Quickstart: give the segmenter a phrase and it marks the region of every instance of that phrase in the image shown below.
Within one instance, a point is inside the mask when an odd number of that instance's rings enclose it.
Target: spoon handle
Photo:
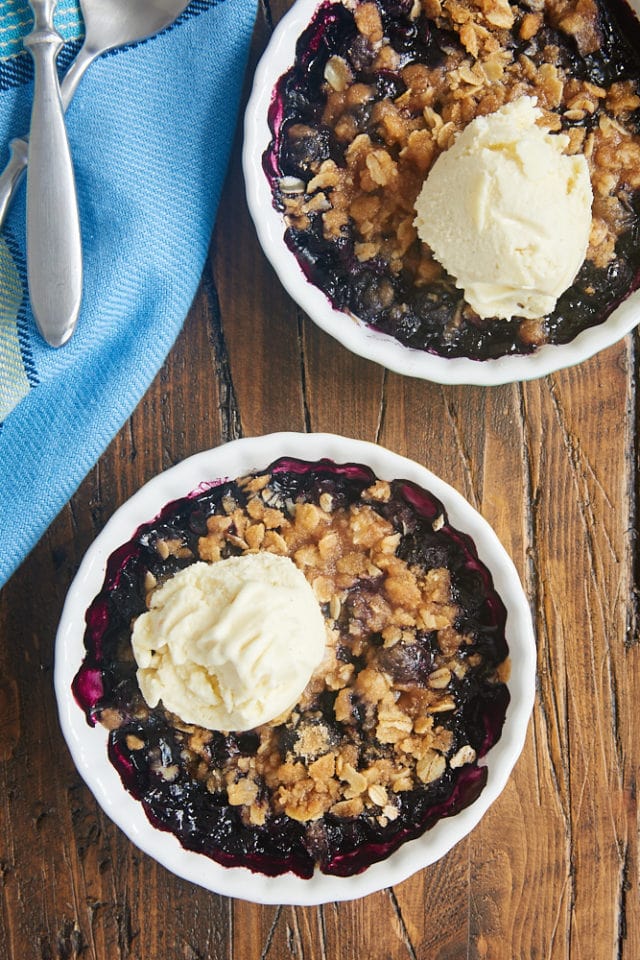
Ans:
[[[2,226],[14,195],[15,191],[27,168],[28,152],[28,137],[13,139],[10,143],[10,160],[0,176],[0,227]]]
[[[56,68],[56,59],[63,42],[53,25],[53,15],[57,0],[29,0],[35,19],[34,28],[24,41],[35,61],[34,96],[30,126],[27,186],[27,272],[31,305],[37,325],[44,339],[52,346],[60,346],[69,339],[77,321],[82,295],[82,257],[80,228],[73,168],[67,136]]]
[[[2,227],[16,190],[26,172],[28,161],[28,134],[22,137],[13,139],[10,143],[10,159],[0,176],[0,228]],[[67,109],[84,74],[97,55],[97,51],[84,44],[81,48],[63,79],[60,87],[63,110]]]

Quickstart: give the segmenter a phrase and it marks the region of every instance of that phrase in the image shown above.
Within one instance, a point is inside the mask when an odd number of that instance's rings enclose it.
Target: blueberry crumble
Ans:
[[[297,42],[295,64],[277,83],[268,117],[273,138],[262,160],[276,207],[285,215],[285,239],[309,280],[323,290],[332,304],[410,347],[449,357],[463,356],[481,360],[512,354],[527,354],[546,343],[568,343],[584,329],[602,323],[640,281],[640,25],[623,0],[417,0],[325,0]],[[569,136],[566,152],[586,157],[594,196],[589,244],[583,266],[549,315],[540,318],[480,319],[415,231],[415,200],[435,160],[473,119],[490,114],[523,96],[535,97],[546,129]]]
[[[110,556],[103,586],[86,613],[86,656],[72,686],[90,724],[102,723],[108,730],[108,753],[127,790],[140,801],[152,825],[174,834],[182,845],[226,865],[240,865],[273,877],[289,871],[308,879],[317,867],[328,875],[349,876],[384,858],[408,840],[474,802],[486,784],[487,768],[478,762],[500,737],[509,700],[505,609],[471,539],[451,526],[441,502],[409,480],[381,481],[364,465],[279,459],[262,472],[205,486],[170,504]],[[326,656],[293,708],[260,727],[242,733],[213,731],[184,722],[160,703],[150,709],[139,691],[131,645],[132,623],[147,610],[153,592],[177,572],[196,562],[211,562],[261,551],[291,558],[312,587],[326,623]]]

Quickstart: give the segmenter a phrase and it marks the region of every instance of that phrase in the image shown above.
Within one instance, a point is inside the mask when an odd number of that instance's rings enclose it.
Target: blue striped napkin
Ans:
[[[88,71],[66,116],[75,169],[83,239],[84,297],[78,328],[69,343],[58,350],[48,347],[37,333],[26,294],[24,184],[19,190],[0,237],[0,586],[4,583],[41,536],[138,403],[172,346],[194,297],[204,265],[235,126],[257,0],[193,0],[172,27],[155,37],[100,58]],[[7,163],[9,140],[28,129],[33,87],[32,60],[21,44],[32,23],[27,0],[0,0],[0,165]],[[58,0],[56,27],[67,41],[58,63],[71,62],[84,32],[77,0]]]

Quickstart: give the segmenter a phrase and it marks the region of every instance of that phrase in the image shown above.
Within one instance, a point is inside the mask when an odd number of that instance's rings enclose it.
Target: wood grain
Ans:
[[[394,960],[633,960],[640,958],[640,891],[637,781],[640,758],[640,658],[637,531],[639,401],[636,335],[574,369],[531,383],[490,389],[446,387],[398,376],[346,352],[306,318],[284,292],[258,246],[244,200],[237,142],[205,273],[181,336],[141,404],[0,596],[0,957],[14,960],[352,960],[357,956]],[[66,591],[86,549],[114,510],[152,476],[184,457],[228,439],[279,430],[329,431],[374,441],[423,463],[463,493],[491,522],[515,562],[531,601],[538,641],[538,691],[526,746],[508,786],[478,827],[444,859],[401,884],[361,900],[313,908],[267,907],[225,899],[183,882],[136,850],[102,813],[74,770],[58,727],[52,686],[53,640]],[[262,7],[253,46],[252,65],[291,0]]]

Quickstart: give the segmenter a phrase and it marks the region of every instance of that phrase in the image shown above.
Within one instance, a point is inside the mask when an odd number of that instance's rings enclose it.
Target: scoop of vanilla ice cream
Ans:
[[[542,115],[534,98],[522,97],[487,116],[475,118],[459,135],[452,146],[437,158],[417,198],[415,223],[419,236],[464,292],[465,299],[481,317],[510,318],[514,316],[537,319],[553,311],[558,297],[570,286],[585,258],[591,225],[592,191],[586,159],[581,155],[570,156],[563,153],[569,141],[565,134],[552,134],[535,124]]]
[[[273,719],[295,703],[324,654],[326,636],[324,620],[314,593],[301,571],[287,558],[263,552],[209,563],[197,562],[178,572],[153,593],[149,610],[136,619],[132,636],[133,652],[138,665],[137,680],[146,702],[153,707],[160,701],[185,722],[220,730],[247,730]]]

